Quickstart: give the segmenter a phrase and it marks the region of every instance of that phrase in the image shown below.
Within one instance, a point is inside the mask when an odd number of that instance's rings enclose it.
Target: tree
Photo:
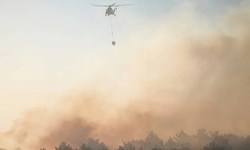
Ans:
[[[192,149],[200,149],[208,143],[211,142],[211,139],[208,133],[205,129],[198,129],[196,134],[194,135],[193,136],[194,144],[193,142]]]
[[[57,147],[54,148],[57,150],[74,150],[76,149],[72,148],[72,146],[66,144],[66,142],[62,142],[57,149]]]
[[[231,150],[232,149],[229,143],[229,139],[224,138],[224,136],[217,131],[213,132],[211,132],[211,142],[214,143],[221,145],[224,149],[225,150]]]
[[[83,143],[80,147],[80,149],[78,150],[92,150],[90,147],[86,146],[87,145]]]
[[[182,130],[180,130],[182,131],[178,133],[177,133],[175,138],[174,136],[174,140],[178,143],[179,147],[182,147],[180,148],[185,147],[189,147],[192,143],[193,145],[194,140],[193,140],[192,136],[189,135]]]
[[[164,149],[165,147],[163,140],[159,138],[159,136],[152,131],[150,131],[145,139],[145,147],[151,148]]]
[[[158,150],[160,149],[164,149],[165,147],[163,140],[158,137],[158,135],[157,135],[152,131],[150,131],[145,139],[146,140],[134,140],[126,142],[123,142],[123,146],[124,150],[136,150],[144,148],[142,149],[145,150],[152,150],[152,148],[157,148]]]
[[[250,136],[246,137],[246,139],[242,142],[241,142],[240,146],[240,150],[250,150]]]
[[[207,145],[203,147],[203,150],[224,150],[224,148],[223,147],[219,145],[214,142],[212,142]]]
[[[165,142],[165,147],[170,150],[174,148],[177,148],[178,145],[176,141],[171,137],[166,141],[168,142]]]
[[[95,150],[108,150],[108,147],[103,143],[105,142],[99,142],[99,139],[97,139],[89,138],[86,145],[92,149]]]
[[[133,141],[123,142],[123,146],[124,150],[128,150],[132,147],[133,148],[134,146],[136,150],[140,150],[139,149],[141,150],[143,146],[143,150],[148,150],[146,146],[145,145],[145,141],[143,140],[131,140]]]
[[[230,134],[224,134],[223,137],[224,139],[228,139],[229,144],[232,148],[232,150],[241,150],[240,146],[241,144],[245,139],[244,137],[241,137],[234,134],[228,133]]]
[[[118,150],[124,150],[124,147],[123,146],[119,146]]]
[[[124,147],[125,150],[136,150],[135,146],[133,146],[133,145],[129,143],[130,144],[125,144]]]

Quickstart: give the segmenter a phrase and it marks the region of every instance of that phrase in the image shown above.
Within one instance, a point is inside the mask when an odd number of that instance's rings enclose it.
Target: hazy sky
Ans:
[[[125,42],[131,40],[135,33],[142,34],[145,30],[149,31],[153,29],[145,27],[155,24],[163,18],[167,18],[170,11],[182,5],[191,5],[199,15],[212,24],[215,19],[229,8],[240,4],[244,0],[140,0],[119,0],[115,1],[99,0],[89,1],[81,0],[0,0],[0,16],[1,20],[0,27],[0,107],[0,119],[1,117],[0,131],[9,129],[11,122],[16,118],[26,109],[31,107],[43,105],[48,106],[54,105],[62,93],[70,89],[83,84],[84,79],[88,78],[92,75],[86,74],[86,70],[98,75],[98,71],[91,68],[93,66],[100,67],[103,62],[89,65],[87,60],[93,57],[112,56],[113,50],[119,51],[126,44]],[[117,44],[115,48],[110,44],[112,39],[110,29],[109,18],[104,16],[105,8],[91,6],[90,3],[101,4],[111,4],[115,2],[118,4],[129,3],[135,4],[132,6],[118,8],[117,16],[113,19],[114,33]]]
[[[194,132],[199,128],[227,132],[238,128],[249,134],[250,92],[249,52],[250,26],[250,0],[150,0],[137,1],[129,0],[117,0],[116,4],[132,3],[132,6],[118,8],[117,16],[112,18],[116,46],[111,45],[112,40],[109,17],[105,17],[105,8],[91,6],[90,3],[101,4],[111,4],[115,1],[55,0],[0,0],[0,112],[0,142],[2,147],[20,147],[30,149],[36,149],[41,147],[52,148],[61,141],[68,141],[74,145],[78,145],[89,137],[100,138],[112,148],[118,147],[122,140],[141,139],[149,130],[153,130],[162,137],[166,138],[182,129],[188,132]]]

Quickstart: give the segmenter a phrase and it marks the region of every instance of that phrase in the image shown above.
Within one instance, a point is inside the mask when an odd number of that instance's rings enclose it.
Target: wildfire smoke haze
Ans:
[[[228,132],[238,128],[247,135],[250,131],[249,125],[250,121],[250,73],[249,69],[250,59],[250,5],[248,1],[239,6],[227,10],[224,15],[216,18],[216,23],[212,24],[197,14],[191,5],[183,5],[172,10],[165,18],[150,24],[146,24],[131,37],[125,41],[126,45],[121,46],[117,55],[109,53],[97,56],[90,52],[84,59],[85,63],[77,69],[85,71],[81,86],[74,88],[62,97],[54,107],[50,108],[45,107],[31,108],[14,121],[9,131],[1,133],[0,142],[2,147],[10,148],[18,146],[27,149],[38,149],[44,147],[51,150],[63,140],[77,148],[90,137],[99,139],[111,148],[117,148],[124,141],[144,138],[151,129],[163,138],[167,138],[180,130],[184,130],[190,133],[195,133],[200,127],[209,130],[217,130],[221,132]]]

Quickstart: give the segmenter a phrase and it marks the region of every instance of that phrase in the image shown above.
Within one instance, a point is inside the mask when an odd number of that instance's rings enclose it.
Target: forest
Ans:
[[[121,145],[114,150],[250,150],[250,135],[246,136],[241,136],[231,133],[223,134],[217,131],[209,132],[204,129],[198,129],[196,134],[190,135],[182,130],[174,136],[166,140],[161,139],[156,133],[152,131],[148,132],[148,133],[145,139],[137,140],[126,141],[126,142],[123,141]],[[55,146],[55,150],[112,150],[103,142],[98,139],[90,138],[78,148],[72,147],[70,143],[66,143],[66,141],[59,143],[59,146]],[[22,150],[21,148],[17,148],[13,150]],[[0,150],[7,150],[5,149],[0,147]],[[39,150],[46,150],[46,148],[42,148]]]

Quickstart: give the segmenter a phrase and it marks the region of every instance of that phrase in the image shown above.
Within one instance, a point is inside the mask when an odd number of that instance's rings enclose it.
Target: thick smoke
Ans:
[[[181,33],[177,28],[184,24],[183,20],[178,20],[174,23],[166,19],[166,24],[162,23],[153,26],[156,30],[148,33],[148,38],[142,37],[144,35],[135,35],[125,49],[121,49],[118,55],[97,58],[93,57],[92,61],[88,63],[88,67],[97,60],[106,63],[98,68],[99,72],[89,76],[83,86],[70,91],[52,111],[45,108],[38,108],[28,111],[20,118],[15,121],[10,131],[2,134],[0,142],[9,145],[16,145],[28,149],[40,148],[45,147],[51,150],[62,141],[66,142],[78,147],[90,137],[98,138],[111,148],[117,148],[123,141],[134,139],[144,138],[148,131],[153,130],[162,137],[166,138],[183,129],[188,132],[194,132],[200,128],[225,132],[238,128],[246,133],[250,132],[249,124],[250,104],[250,73],[249,69],[250,59],[250,6],[247,2],[238,8],[230,9],[220,20],[217,25],[219,29],[215,29],[208,32],[206,28],[202,34],[203,26],[199,26],[200,21],[197,17],[183,15],[187,22],[193,21],[183,30],[189,30]],[[173,28],[179,33],[175,35],[169,34]],[[193,30],[200,31],[199,35],[191,34]],[[178,23],[178,27],[170,26]],[[118,59],[110,59],[114,56]],[[132,41],[139,41],[138,44]],[[198,26],[199,30],[194,29]]]

